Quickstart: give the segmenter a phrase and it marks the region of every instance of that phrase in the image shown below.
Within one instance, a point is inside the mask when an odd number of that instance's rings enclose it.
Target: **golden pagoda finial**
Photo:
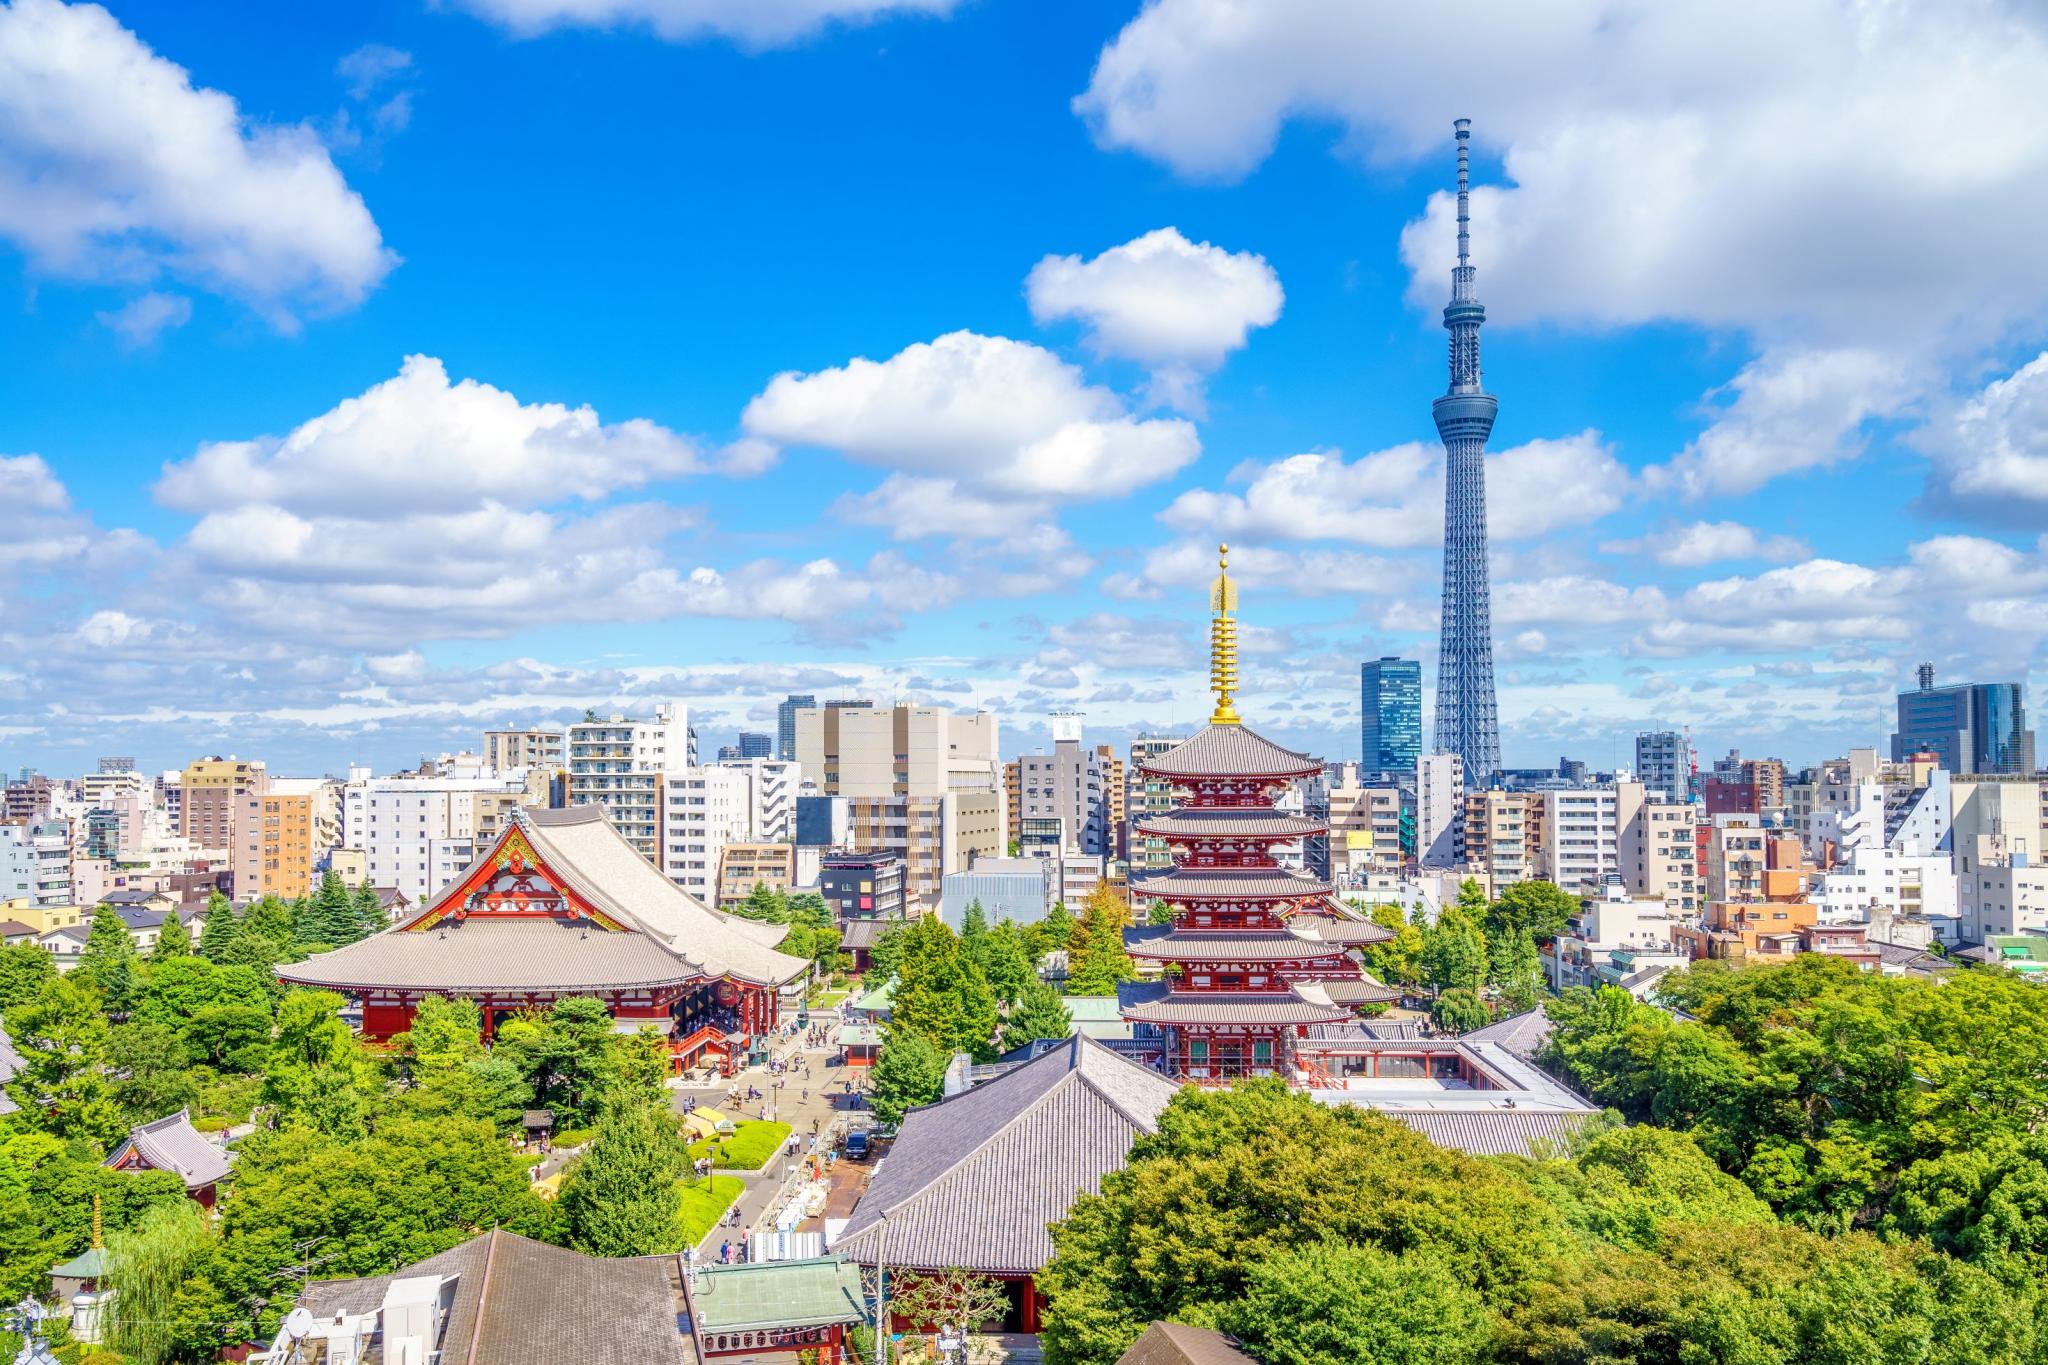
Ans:
[[[103,1239],[101,1197],[96,1193],[93,1197],[92,1233],[91,1248],[97,1250],[103,1248]]]
[[[1210,718],[1210,724],[1240,724],[1240,718],[1232,703],[1238,684],[1237,657],[1237,622],[1232,618],[1236,605],[1236,589],[1227,572],[1228,545],[1219,545],[1219,575],[1211,593],[1211,688],[1217,696],[1217,704]]]

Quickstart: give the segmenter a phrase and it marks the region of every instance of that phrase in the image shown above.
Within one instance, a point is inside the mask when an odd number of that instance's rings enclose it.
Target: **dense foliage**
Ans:
[[[1537,943],[1557,937],[1579,905],[1573,897],[1548,881],[1534,880],[1510,884],[1496,900],[1488,900],[1478,883],[1468,879],[1461,885],[1459,897],[1431,920],[1419,904],[1407,918],[1391,903],[1362,908],[1394,937],[1367,950],[1366,965],[1385,984],[1428,993],[1435,1023],[1448,1032],[1463,1033],[1500,1017],[1532,1010],[1545,994]]]
[[[238,918],[223,900],[210,905],[199,935],[167,931],[145,957],[115,920],[99,915],[78,968],[60,978],[37,947],[0,949],[0,1012],[23,1061],[6,1092],[20,1109],[0,1119],[0,1298],[48,1292],[50,1268],[87,1248],[97,1197],[117,1283],[130,1308],[111,1325],[125,1359],[148,1362],[209,1360],[224,1345],[268,1337],[306,1279],[384,1273],[496,1227],[608,1253],[680,1248],[689,1164],[666,1101],[667,1049],[653,1033],[618,1034],[599,1000],[575,999],[501,1022],[496,1049],[485,1051],[473,1002],[429,998],[390,1048],[367,1048],[342,1016],[344,1000],[331,992],[282,989],[271,967],[367,931],[377,903],[330,880],[300,903],[261,900]],[[100,1164],[131,1127],[183,1108],[204,1131],[232,1130],[236,1162],[216,1220],[199,1216],[174,1173],[109,1171]],[[553,1205],[533,1194],[529,1158],[513,1145],[523,1109],[555,1108],[559,1127],[597,1124],[598,1138]]]
[[[1038,1281],[1052,1298],[1043,1341],[1051,1365],[1109,1365],[1154,1318],[1227,1329],[1268,1365],[1405,1365],[1409,1362],[1637,1362],[1850,1365],[1863,1362],[2017,1362],[2040,1359],[2048,1324],[2037,1284],[1992,1274],[1918,1240],[1851,1233],[1828,1237],[1774,1218],[1769,1207],[1683,1135],[1647,1126],[1592,1135],[1575,1155],[1550,1160],[1480,1159],[1436,1147],[1395,1120],[1360,1109],[1325,1107],[1271,1080],[1219,1092],[1184,1091],[1164,1112],[1158,1133],[1138,1140],[1129,1163],[1053,1228],[1056,1255]]]
[[[1557,1024],[1546,1060],[1554,1069],[1632,1120],[1677,1129],[1790,1221],[1827,1232],[1863,1228],[1922,1238],[2014,1281],[2048,1276],[2048,991],[2000,971],[1958,972],[1941,982],[1866,974],[1841,959],[1805,954],[1790,963],[1733,970],[1711,961],[1665,978],[1660,992],[1687,1020],[1613,990],[1569,992],[1549,1008]]]

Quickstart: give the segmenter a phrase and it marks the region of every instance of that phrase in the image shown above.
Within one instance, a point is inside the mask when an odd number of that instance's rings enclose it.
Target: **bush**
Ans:
[[[680,1183],[680,1222],[685,1243],[694,1246],[713,1230],[731,1205],[737,1200],[744,1189],[744,1181],[736,1176],[715,1175],[701,1180],[686,1180]]]
[[[585,1146],[594,1138],[595,1128],[565,1128],[555,1132],[550,1139],[552,1146],[558,1148],[575,1148]]]
[[[725,1138],[706,1138],[691,1144],[688,1152],[693,1160],[711,1157],[716,1166],[727,1169],[758,1170],[774,1157],[792,1130],[787,1123],[756,1121],[738,1122],[732,1136]]]

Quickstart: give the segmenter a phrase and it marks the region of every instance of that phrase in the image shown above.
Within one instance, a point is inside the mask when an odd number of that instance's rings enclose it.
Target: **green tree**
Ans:
[[[247,909],[218,960],[224,964],[252,967],[268,978],[277,964],[297,960],[301,955],[294,930],[294,917],[290,908],[275,896],[265,895]]]
[[[885,1125],[896,1126],[910,1108],[934,1102],[941,1095],[948,1058],[916,1031],[900,1030],[892,1024],[869,1078],[870,1105],[875,1116]]]
[[[1518,881],[1505,887],[1498,899],[1486,906],[1484,923],[1490,941],[1506,941],[1517,935],[1525,935],[1539,941],[1555,938],[1581,909],[1580,901],[1548,880]]]
[[[0,948],[0,1012],[34,998],[46,983],[56,978],[58,973],[49,953],[31,942]]]
[[[1171,907],[1163,900],[1152,899],[1146,913],[1146,923],[1154,927],[1169,925],[1173,922]]]
[[[1099,886],[1090,894],[1082,919],[1070,939],[1073,946],[1069,960],[1068,993],[1076,995],[1105,996],[1115,994],[1119,983],[1135,979],[1136,973],[1122,938],[1127,922],[1127,906],[1108,886]]]
[[[389,920],[375,889],[367,881],[351,892],[351,904],[356,919],[362,930],[362,937],[382,931],[388,926]]]
[[[1492,1013],[1476,991],[1462,987],[1455,987],[1441,992],[1432,1004],[1432,1017],[1439,1027],[1453,1034],[1461,1034],[1483,1026],[1491,1021]]]
[[[138,987],[137,970],[139,955],[133,939],[119,913],[113,906],[102,903],[94,912],[87,939],[73,974],[75,980],[98,991],[108,1011],[116,1015],[124,1015],[132,1008]]]
[[[1544,992],[1541,961],[1534,942],[1526,931],[1517,930],[1489,947],[1489,983],[1498,993],[1505,1012],[1513,1014],[1534,1009]]]
[[[964,1020],[959,982],[965,970],[953,932],[935,916],[920,916],[909,925],[904,936],[902,955],[890,1006],[891,1032],[917,1032],[936,1048],[949,1053],[963,1040]]]
[[[1034,980],[1026,986],[1004,1025],[1002,1039],[1005,1051],[1017,1049],[1039,1039],[1060,1039],[1068,1037],[1073,1030],[1072,1018],[1057,992],[1048,984]]]
[[[189,929],[179,912],[174,909],[166,914],[159,930],[159,934],[150,954],[151,964],[159,964],[178,958],[189,957],[193,951],[193,943]]]
[[[497,1031],[496,1052],[516,1065],[531,1088],[537,1105],[553,1110],[559,1126],[581,1125],[592,1121],[615,1077],[612,1022],[602,1001],[584,996],[557,1000],[545,1014],[525,1014],[506,1021]]]
[[[904,954],[907,947],[911,924],[907,922],[888,923],[878,931],[868,950],[870,966],[868,981],[882,983],[899,975]]]
[[[339,1017],[346,1002],[338,993],[321,990],[292,990],[284,996],[277,1011],[274,1036],[266,1063],[260,1099],[282,1119],[297,1120],[338,1138],[356,1137],[363,1131],[371,1073],[360,1053],[353,1030]]]
[[[108,1040],[107,1067],[112,1080],[112,1098],[121,1111],[124,1121],[131,1125],[156,1120],[196,1104],[199,1092],[185,1040],[176,1028],[149,1018],[113,1026]]]
[[[735,909],[734,913],[751,920],[783,924],[790,923],[790,911],[786,896],[757,881],[744,902]]]
[[[1444,906],[1435,923],[1424,932],[1419,964],[1424,981],[1438,991],[1458,989],[1476,993],[1486,983],[1488,968],[1486,942],[1480,923],[1460,896],[1460,903]],[[1476,883],[1468,880],[1464,887],[1476,892]]]
[[[1326,1242],[1287,1251],[1247,1266],[1245,1295],[1225,1311],[1224,1323],[1264,1365],[1464,1365],[1489,1358],[1495,1321],[1480,1293],[1427,1251],[1397,1253],[1373,1244],[1347,1246]]]
[[[985,948],[983,966],[984,974],[997,1000],[1005,1004],[1013,1004],[1019,999],[1029,983],[1038,979],[1028,952],[1024,932],[1007,918],[990,931]]]
[[[572,1169],[560,1196],[571,1245],[589,1254],[608,1257],[652,1255],[681,1250],[680,1199],[677,1182],[689,1171],[689,1156],[670,1113],[652,1104],[631,1103],[613,1107],[599,1122],[594,1141]]]
[[[207,911],[203,922],[198,951],[206,958],[217,963],[223,962],[229,946],[237,935],[239,924],[227,897],[216,891],[209,895]]]
[[[365,936],[370,929],[364,922],[353,897],[337,872],[330,868],[324,872],[319,884],[312,894],[300,903],[294,926],[294,937],[297,943],[305,946],[320,945],[329,948],[344,946]]]
[[[1031,945],[1034,962],[1050,952],[1068,950],[1077,924],[1063,901],[1055,901],[1051,908],[1041,920],[1027,928],[1027,933],[1033,934]]]
[[[109,1170],[101,1165],[103,1150],[94,1143],[64,1140],[45,1132],[0,1133],[0,1297],[11,1303],[28,1293],[48,1293],[50,1268],[86,1249],[90,1241],[96,1199],[105,1229],[113,1234],[133,1226],[153,1208],[186,1204],[182,1179],[173,1172]]]
[[[1398,904],[1380,903],[1369,907],[1370,918],[1393,935],[1391,939],[1365,948],[1366,967],[1382,982],[1395,986],[1417,986],[1423,983],[1422,956],[1425,940],[1424,924],[1404,917]]]
[[[114,1291],[106,1309],[105,1340],[129,1360],[142,1365],[154,1365],[171,1358],[178,1343],[174,1306],[185,1281],[209,1260],[215,1247],[212,1229],[205,1212],[184,1201],[150,1210],[131,1231],[116,1234],[109,1242],[107,1288]]]
[[[5,1090],[22,1111],[23,1118],[62,1138],[80,1138],[103,1147],[119,1138],[126,1127],[110,1094],[103,1070],[110,1030],[98,996],[68,977],[48,981],[33,999],[6,1012],[5,1024],[22,1062]]]

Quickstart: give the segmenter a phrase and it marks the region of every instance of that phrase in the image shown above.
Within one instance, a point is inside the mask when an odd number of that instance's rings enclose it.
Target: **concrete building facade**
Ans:
[[[602,808],[615,827],[640,854],[659,864],[662,860],[664,795],[670,776],[697,764],[697,738],[685,708],[666,703],[656,707],[652,719],[638,720],[617,715],[571,724],[566,737],[567,799],[569,806],[590,805]]]

